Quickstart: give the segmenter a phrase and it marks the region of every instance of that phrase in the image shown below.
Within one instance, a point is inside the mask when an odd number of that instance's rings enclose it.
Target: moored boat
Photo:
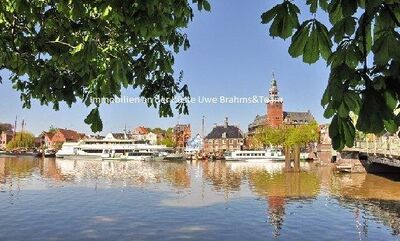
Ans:
[[[272,160],[285,160],[285,157],[282,151],[278,149],[274,149],[270,148],[272,149],[260,150],[253,150],[255,151],[247,150],[241,150],[229,152],[225,152],[224,155],[225,160],[230,161],[245,161],[252,162]]]
[[[163,145],[152,145],[147,143],[147,142],[124,139],[123,140],[117,139],[109,140],[111,139],[103,139],[101,140],[83,140],[79,142],[68,142],[63,144],[62,147],[55,155],[59,158],[67,157],[70,158],[78,157],[76,158],[93,158],[100,159],[104,156],[106,156],[111,153],[115,153],[112,155],[123,155],[130,152],[137,150],[150,150],[154,152],[167,150],[171,149]]]
[[[44,150],[44,154],[43,156],[43,151],[41,150],[35,153],[35,156],[38,157],[56,157],[56,153],[57,151],[53,149],[46,149]]]
[[[122,154],[120,153],[116,153],[112,151],[110,152],[106,152],[106,153],[102,155],[101,159],[104,160],[112,160],[131,161],[129,160],[136,161],[154,161],[163,160],[164,156],[159,153],[160,152],[155,152],[151,150],[147,150],[137,149],[138,150],[133,150]]]
[[[183,161],[187,159],[187,155],[183,153],[169,153],[165,155],[164,159],[170,161]]]

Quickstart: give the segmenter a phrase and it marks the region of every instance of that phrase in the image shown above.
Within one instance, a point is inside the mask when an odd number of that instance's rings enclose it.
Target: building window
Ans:
[[[233,144],[233,139],[230,139],[229,142],[229,144]]]

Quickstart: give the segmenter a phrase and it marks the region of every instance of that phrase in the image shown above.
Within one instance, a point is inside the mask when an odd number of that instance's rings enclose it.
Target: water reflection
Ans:
[[[158,209],[186,208],[190,212],[198,208],[213,207],[223,204],[226,211],[217,211],[227,216],[236,210],[250,222],[255,222],[259,216],[251,216],[256,204],[261,202],[264,209],[264,217],[268,224],[272,236],[277,238],[291,232],[284,227],[293,225],[293,213],[300,213],[304,217],[319,219],[325,218],[322,213],[334,216],[336,211],[340,211],[348,219],[334,221],[339,225],[344,222],[354,222],[354,226],[347,228],[344,232],[356,232],[360,241],[368,238],[371,222],[377,222],[374,227],[381,223],[390,230],[390,235],[400,235],[400,184],[397,178],[388,178],[367,174],[336,174],[328,168],[317,167],[311,163],[303,163],[301,173],[288,173],[282,171],[284,163],[279,162],[266,164],[216,161],[216,162],[147,162],[131,161],[127,162],[109,161],[20,158],[0,158],[0,191],[9,194],[10,203],[15,203],[22,190],[33,190],[82,187],[98,189],[124,190],[124,188],[143,188],[147,191],[164,193],[158,200]],[[98,215],[91,218],[97,223],[117,223],[115,217]],[[242,201],[249,204],[232,210],[232,204]],[[204,227],[193,223],[193,227]]]

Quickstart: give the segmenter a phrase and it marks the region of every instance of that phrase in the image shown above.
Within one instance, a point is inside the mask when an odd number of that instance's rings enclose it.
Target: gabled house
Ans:
[[[86,135],[82,133],[78,133],[77,131],[66,129],[56,129],[55,131],[49,132],[44,132],[41,136],[43,141],[44,138],[44,143],[45,147],[58,149],[65,142],[77,142],[81,140],[86,138]]]
[[[226,151],[231,151],[240,150],[243,148],[244,138],[242,131],[238,127],[233,125],[229,125],[227,117],[223,125],[216,125],[209,134],[205,137],[204,142],[204,149],[206,153],[222,153]]]

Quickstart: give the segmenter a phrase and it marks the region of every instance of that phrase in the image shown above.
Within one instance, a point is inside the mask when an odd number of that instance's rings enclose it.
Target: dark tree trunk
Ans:
[[[286,146],[285,148],[284,146],[285,162],[285,169],[286,171],[290,171],[291,169],[291,160],[290,147]]]
[[[299,145],[295,145],[294,150],[294,170],[295,172],[299,172],[300,170],[300,147]]]

